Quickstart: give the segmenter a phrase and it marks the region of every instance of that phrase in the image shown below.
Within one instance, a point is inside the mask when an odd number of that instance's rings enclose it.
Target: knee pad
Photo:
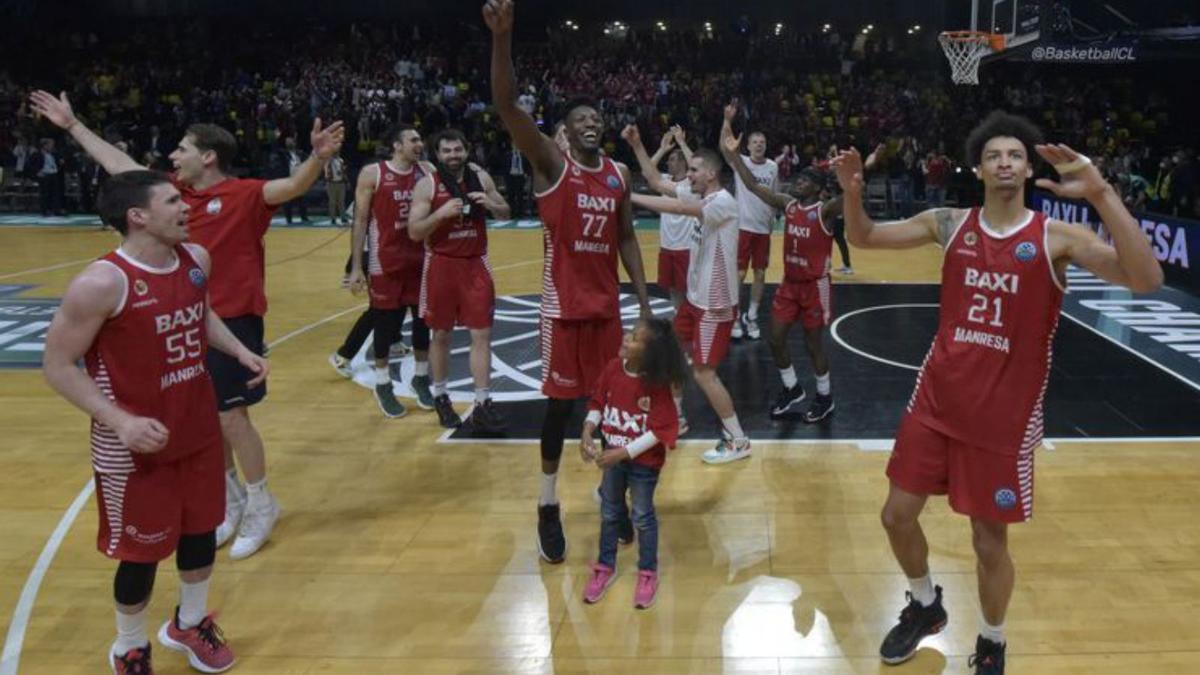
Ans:
[[[177,569],[181,571],[190,571],[210,566],[215,562],[216,544],[215,530],[204,534],[181,536],[176,552],[176,561]]]
[[[135,606],[140,605],[148,600],[152,592],[156,574],[157,563],[141,563],[125,561],[120,561],[114,579],[114,598],[117,603],[123,605]]]

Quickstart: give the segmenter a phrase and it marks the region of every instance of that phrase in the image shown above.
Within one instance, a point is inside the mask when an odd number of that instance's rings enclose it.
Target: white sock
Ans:
[[[921,605],[927,607],[933,604],[936,600],[936,593],[930,574],[923,577],[916,579],[909,578],[910,591],[914,599],[921,603]]]
[[[125,614],[116,610],[117,639],[113,646],[113,652],[121,657],[130,650],[147,646],[149,642],[146,632],[146,620],[148,605],[135,614]]]
[[[556,496],[556,487],[557,473],[551,474],[547,474],[543,473],[541,477],[541,494],[539,500],[539,506],[559,503]]]
[[[681,417],[684,415],[683,406],[683,396],[678,396],[673,398],[677,412],[677,415]]]
[[[267,480],[265,477],[256,483],[246,483],[248,508],[261,508],[266,506],[270,498],[270,494],[267,488]]]
[[[987,619],[981,615],[980,622],[980,629],[979,634],[985,639],[998,644],[1006,644],[1003,621],[998,625],[994,626],[988,623]]]
[[[446,394],[447,388],[447,383],[444,379],[443,381],[433,382],[432,387],[432,393],[435,398],[440,396]]]
[[[755,301],[751,301],[748,308],[747,315],[748,320],[756,320],[757,318],[759,307],[759,303]]]
[[[475,403],[480,404],[486,401],[490,398],[490,388],[475,388]]]
[[[209,579],[200,582],[190,583],[180,580],[180,599],[178,613],[178,627],[185,630],[196,626],[205,619],[209,584]]]
[[[785,369],[779,369],[779,372],[785,387],[790,390],[798,384],[798,379],[793,365]]]
[[[721,420],[724,427],[735,441],[746,439],[746,436],[741,426],[736,414],[728,418],[724,418]]]
[[[415,361],[414,368],[414,376],[428,376],[429,372],[429,362],[427,361]]]
[[[382,367],[376,366],[374,370],[375,372],[375,379],[376,385],[385,385],[391,382],[387,366]]]
[[[822,396],[828,396],[831,392],[831,385],[830,372],[825,374],[816,376],[816,385],[817,393]]]

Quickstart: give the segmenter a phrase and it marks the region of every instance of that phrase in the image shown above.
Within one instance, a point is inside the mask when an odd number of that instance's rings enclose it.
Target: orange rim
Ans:
[[[950,41],[957,42],[986,42],[995,53],[1003,50],[1005,45],[1005,36],[1002,34],[998,34],[976,31],[948,31],[940,34],[940,36]]]

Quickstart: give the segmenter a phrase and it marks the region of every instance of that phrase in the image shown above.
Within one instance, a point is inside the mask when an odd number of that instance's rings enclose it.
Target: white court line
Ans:
[[[13,614],[5,641],[2,660],[0,660],[0,675],[16,675],[23,641],[35,600],[46,572],[53,560],[66,534],[73,524],[82,508],[94,490],[94,484],[90,479],[72,502],[48,540],[27,579]],[[363,309],[366,303],[341,311],[289,333],[269,343],[268,347],[272,348],[346,314]]]
[[[840,335],[838,329],[842,321],[856,315],[871,311],[910,307],[940,307],[935,303],[902,303],[900,304],[878,305],[863,308],[846,313],[834,321],[830,328],[831,337],[841,346],[851,352],[870,360],[900,368],[919,372],[920,367],[891,360],[873,355],[850,345]]]
[[[91,262],[98,259],[93,257],[79,260],[65,262],[42,267],[29,269],[11,273],[0,275],[0,280],[31,274],[59,269]]]
[[[27,579],[13,613],[13,617],[8,630],[0,665],[0,675],[16,675],[25,631],[38,591],[46,573],[64,538],[81,510],[90,497],[94,489],[94,482],[89,480],[76,497],[59,522],[46,543]]]

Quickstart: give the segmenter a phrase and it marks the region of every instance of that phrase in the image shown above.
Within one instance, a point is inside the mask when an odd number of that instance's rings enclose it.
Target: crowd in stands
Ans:
[[[558,30],[518,45],[516,67],[522,90],[520,102],[550,131],[565,101],[583,95],[596,101],[607,120],[605,151],[636,166],[618,135],[622,125],[636,121],[650,143],[673,123],[685,127],[691,144],[715,145],[724,102],[739,96],[748,114],[746,126],[766,132],[771,157],[778,157],[785,173],[826,157],[831,147],[855,144],[866,152],[882,144],[881,165],[904,212],[973,189],[962,169],[961,143],[970,127],[994,107],[1022,113],[1041,124],[1048,138],[1070,144],[1096,158],[1131,206],[1181,216],[1200,217],[1194,154],[1198,134],[1168,75],[1117,70],[1035,69],[999,64],[985,71],[981,87],[954,86],[931,35],[845,39],[837,33],[758,35],[629,29],[620,39]],[[524,170],[490,105],[487,37],[479,27],[424,26],[407,23],[262,25],[229,30],[218,22],[158,21],[59,31],[36,38],[37,60],[4,58],[8,70],[0,73],[0,159],[6,183],[23,179],[42,183],[42,210],[88,209],[103,173],[47,126],[29,117],[24,98],[32,87],[67,91],[79,116],[151,167],[169,168],[167,157],[189,122],[214,121],[233,129],[241,142],[238,171],[266,177],[285,176],[289,169],[288,139],[303,149],[313,117],[344,120],[348,129],[344,157],[351,181],[360,165],[388,152],[386,131],[399,121],[414,123],[427,135],[449,125],[461,128],[472,142],[473,159],[512,187],[522,183],[500,178]],[[18,40],[0,50],[4,57],[34,46]],[[62,196],[69,177],[73,198],[66,204]],[[43,138],[57,138],[58,145],[47,150]]]

